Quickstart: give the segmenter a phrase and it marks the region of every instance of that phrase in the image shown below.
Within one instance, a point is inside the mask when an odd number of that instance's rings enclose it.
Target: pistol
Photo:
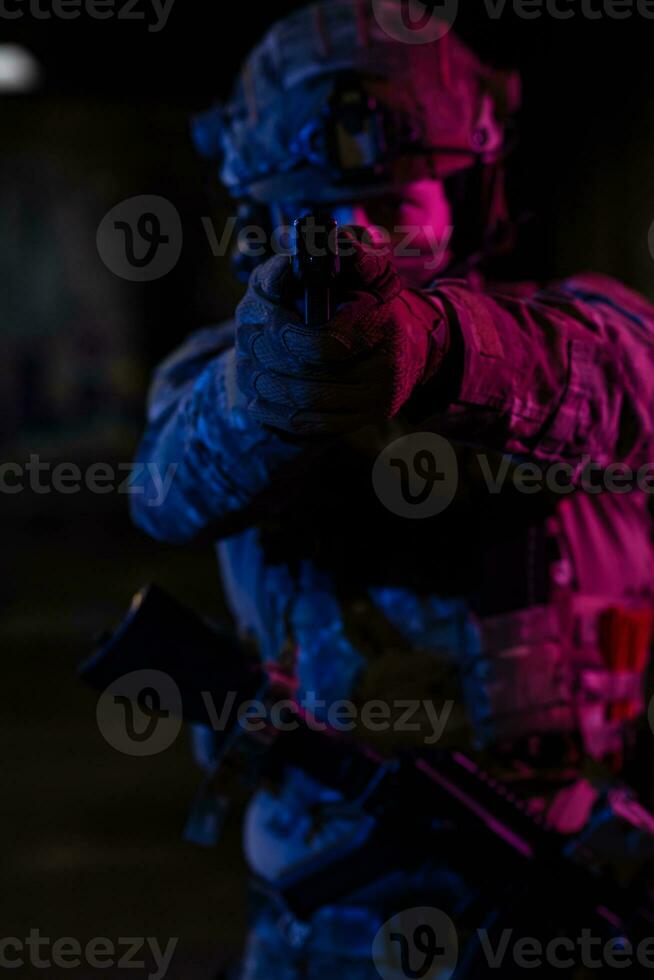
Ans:
[[[340,271],[340,265],[338,241],[338,223],[333,217],[315,213],[311,213],[294,221],[293,252],[292,258],[294,275],[298,283],[303,289],[304,317],[305,324],[309,326],[319,326],[328,322],[332,318],[333,306],[333,287]]]

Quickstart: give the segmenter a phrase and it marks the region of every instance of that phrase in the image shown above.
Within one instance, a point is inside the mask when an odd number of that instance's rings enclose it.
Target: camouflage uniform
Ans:
[[[159,369],[154,382],[140,459],[165,471],[173,463],[178,471],[164,505],[150,508],[158,490],[144,475],[143,494],[133,498],[135,521],[157,539],[181,544],[203,533],[216,541],[224,586],[240,630],[256,639],[263,659],[275,660],[293,644],[300,695],[324,701],[396,697],[455,701],[443,743],[526,759],[537,768],[554,751],[556,768],[581,767],[584,756],[618,765],[643,704],[643,679],[651,630],[654,565],[647,492],[599,493],[582,484],[588,459],[603,468],[616,461],[636,469],[651,462],[654,427],[654,310],[647,301],[609,278],[586,274],[546,285],[493,286],[476,277],[437,280],[428,291],[448,324],[460,359],[459,383],[444,406],[437,381],[423,386],[395,419],[342,438],[316,443],[274,432],[255,421],[234,381],[234,323],[197,333]],[[453,62],[466,61],[468,87],[453,84],[428,140],[460,147],[485,118],[489,159],[497,150],[497,124],[485,95],[493,79],[451,35],[425,46],[392,44],[361,12],[367,5],[337,2],[296,15],[271,34],[247,65],[230,118],[222,176],[232,188],[248,183],[256,160],[264,160],[254,196],[274,200],[290,143],[298,159],[285,176],[301,197],[310,177],[299,164],[303,141],[292,142],[299,116],[313,117],[326,98],[324,72],[340,51],[339,69],[384,64],[380,92],[397,71],[410,72],[416,86],[394,105],[401,116],[424,121],[430,112],[413,112],[414,99],[425,97],[420,80],[436,64],[446,90]],[[246,977],[373,977],[370,947],[377,928],[396,909],[422,903],[452,908],[466,899],[465,881],[441,861],[415,875],[388,872],[381,861],[378,886],[319,912],[307,928],[292,921],[273,902],[258,908],[245,960]],[[366,819],[302,775],[291,771],[278,796],[261,791],[252,802],[245,827],[246,852],[255,872],[273,883],[285,870],[346,836]],[[437,433],[457,446],[459,490],[448,511],[427,521],[406,521],[390,513],[372,490],[371,470],[378,453],[394,439],[417,430]],[[494,494],[484,482],[484,464],[495,474],[503,459],[567,465],[577,486],[574,492],[519,494],[510,479]],[[304,16],[323,18],[312,43],[324,48],[302,68],[289,38],[303,31]],[[328,201],[337,193],[328,172],[316,178],[315,166],[310,178]],[[285,113],[274,111],[280,74],[287,85]],[[254,104],[261,122],[253,144],[246,143]],[[312,87],[309,69],[316,59],[323,65]],[[410,164],[433,169],[432,158]],[[444,167],[462,164],[451,154]]]

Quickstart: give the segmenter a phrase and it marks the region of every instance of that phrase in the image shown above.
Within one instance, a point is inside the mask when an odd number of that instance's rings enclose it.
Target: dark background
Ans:
[[[141,21],[38,21],[27,12],[21,21],[0,21],[0,43],[19,42],[35,55],[44,70],[42,85],[30,95],[0,95],[0,440],[3,461],[25,462],[33,452],[51,461],[129,461],[137,444],[148,376],[154,363],[194,328],[232,313],[240,288],[231,281],[227,260],[212,257],[200,220],[204,214],[224,222],[230,204],[195,157],[188,136],[188,116],[226,94],[241,59],[271,21],[297,3],[234,4],[177,0],[165,30],[155,34]],[[2,935],[25,937],[33,927],[50,937],[137,936],[182,937],[171,978],[211,977],[223,955],[238,947],[243,928],[244,889],[237,821],[220,849],[204,852],[179,841],[196,778],[184,743],[149,761],[122,757],[104,742],[95,724],[95,699],[75,681],[74,666],[91,648],[95,632],[119,619],[130,596],[143,582],[155,579],[202,612],[225,616],[211,553],[205,548],[171,549],[148,541],[130,527],[124,496],[40,495],[29,491],[0,498],[0,647],[3,653],[1,836],[6,864],[0,909]],[[614,274],[654,298],[648,231],[654,217],[654,21],[524,20],[509,14],[490,22],[477,0],[463,0],[458,30],[488,58],[524,70],[526,110],[520,116],[522,142],[510,165],[515,209],[540,215],[508,271],[543,278],[591,268]],[[120,201],[138,194],[160,194],[172,201],[183,218],[183,257],[170,275],[141,287],[119,280],[101,263],[94,239],[103,214]]]

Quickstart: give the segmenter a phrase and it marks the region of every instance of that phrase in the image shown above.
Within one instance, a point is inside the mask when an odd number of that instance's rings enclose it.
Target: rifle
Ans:
[[[461,860],[467,872],[472,869],[480,890],[491,880],[501,883],[503,905],[522,915],[527,907],[544,915],[543,900],[556,894],[557,904],[546,913],[596,926],[609,936],[624,936],[633,943],[654,936],[649,884],[640,868],[628,880],[616,881],[589,833],[561,835],[462,752],[438,750],[411,752],[389,760],[346,736],[318,730],[314,720],[293,703],[294,689],[291,678],[277,668],[265,669],[234,636],[208,625],[153,585],[139,592],[124,623],[79,670],[80,676],[100,693],[133,671],[164,671],[180,690],[182,719],[213,728],[210,705],[233,703],[229,724],[221,734],[217,769],[239,770],[245,761],[255,782],[279,778],[288,766],[298,768],[318,782],[337,791],[369,819],[336,852],[322,853],[274,884],[296,919],[308,919],[321,906],[333,904],[394,868],[418,868],[430,854],[444,852]],[[636,828],[654,843],[654,818],[637,803],[627,787],[613,787],[606,800],[626,839]],[[265,723],[257,734],[243,731],[236,710],[258,695],[267,707]],[[283,718],[291,724],[273,726],[269,710],[282,695],[287,704]]]

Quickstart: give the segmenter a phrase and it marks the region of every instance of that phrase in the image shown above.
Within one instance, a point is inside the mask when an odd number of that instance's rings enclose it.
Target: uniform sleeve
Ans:
[[[305,447],[265,428],[249,417],[236,384],[234,365],[234,326],[227,324],[196,333],[156,371],[149,395],[147,428],[138,453],[130,497],[134,523],[153,537],[171,543],[185,543],[204,533],[216,540],[241,530],[275,509],[290,474],[295,473],[308,454]]]
[[[524,295],[500,291],[478,292],[459,281],[441,282],[434,293],[451,325],[459,347],[457,385],[446,409],[439,411],[437,425],[442,434],[478,446],[546,461],[562,461],[580,469],[589,458],[601,466],[618,461],[633,465],[651,461],[654,424],[654,309],[646,300],[606,276],[585,275]],[[437,397],[438,378],[433,389]]]

